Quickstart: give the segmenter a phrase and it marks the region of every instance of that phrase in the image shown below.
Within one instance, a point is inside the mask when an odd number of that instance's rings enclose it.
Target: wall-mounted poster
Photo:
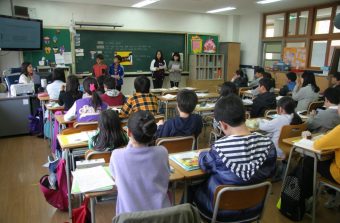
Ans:
[[[203,40],[198,36],[192,36],[191,39],[191,48],[193,53],[196,54],[202,53],[202,44]]]
[[[218,36],[216,35],[208,35],[192,34],[188,34],[188,50],[189,54],[202,54],[200,53],[208,54],[212,54],[217,53],[218,49],[218,42],[219,44]]]
[[[306,48],[302,47],[285,47],[283,53],[283,59],[285,63],[289,63],[290,64],[292,68],[305,68],[306,66]]]
[[[117,51],[113,54],[116,55],[118,55],[122,57],[121,65],[126,66],[134,65],[133,64],[133,55],[132,51]]]

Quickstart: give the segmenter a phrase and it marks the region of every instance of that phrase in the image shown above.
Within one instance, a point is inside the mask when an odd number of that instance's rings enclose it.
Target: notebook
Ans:
[[[189,151],[189,152],[180,153],[178,154],[170,155],[170,159],[177,163],[179,165],[184,169],[187,171],[189,171],[196,170],[200,168],[199,166],[198,157],[198,152],[193,151]]]

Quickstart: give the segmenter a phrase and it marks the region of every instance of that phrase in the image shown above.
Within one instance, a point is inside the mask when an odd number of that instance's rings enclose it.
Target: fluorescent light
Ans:
[[[277,2],[282,0],[260,0],[262,1],[258,1],[255,3],[260,4],[267,4]]]
[[[222,8],[213,10],[207,11],[207,13],[216,13],[226,11],[234,10],[237,8],[233,7],[224,7],[226,8]]]
[[[132,6],[132,7],[139,8],[152,4],[161,0],[145,0],[140,2],[139,2],[133,5]]]

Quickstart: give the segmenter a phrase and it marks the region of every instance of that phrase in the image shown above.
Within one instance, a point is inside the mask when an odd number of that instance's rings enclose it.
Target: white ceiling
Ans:
[[[259,12],[263,13],[264,12],[278,11],[280,10],[291,9],[332,2],[336,0],[283,0],[279,2],[263,5],[256,4],[256,0],[160,0],[160,1],[145,7],[145,8],[165,10],[180,11],[192,12],[201,13],[205,13],[206,11],[230,6],[238,8],[236,10],[225,12],[218,13],[218,14],[233,15],[242,15],[250,13]],[[115,6],[126,7],[130,7],[134,4],[142,0],[33,0],[36,1],[67,2],[71,3],[84,4],[106,5]]]

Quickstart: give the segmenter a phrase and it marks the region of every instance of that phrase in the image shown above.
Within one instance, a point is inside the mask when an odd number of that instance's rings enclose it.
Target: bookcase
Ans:
[[[190,64],[189,69],[189,73],[188,86],[194,87],[196,88],[207,89],[211,92],[216,92],[218,86],[224,82],[224,54],[196,54],[194,55],[190,55],[189,64]]]

